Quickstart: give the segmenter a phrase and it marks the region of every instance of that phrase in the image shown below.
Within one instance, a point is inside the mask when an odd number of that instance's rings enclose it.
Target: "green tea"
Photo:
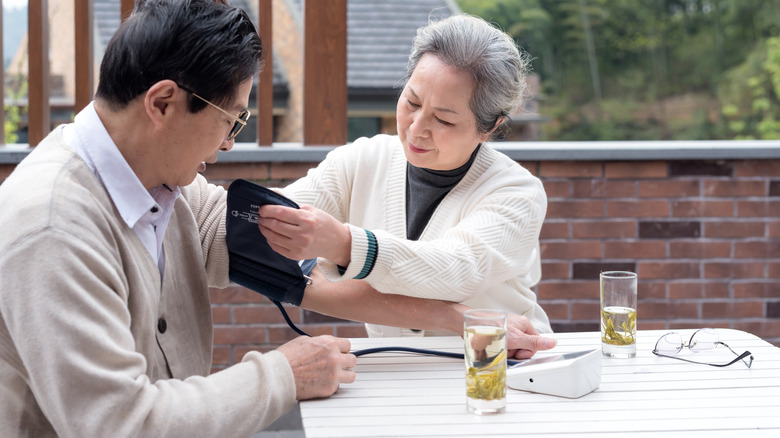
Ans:
[[[467,396],[472,399],[483,400],[503,400],[506,395],[506,330],[497,327],[479,326],[477,327],[470,327],[465,330],[465,348]]]
[[[605,307],[601,312],[601,326],[602,342],[606,344],[618,346],[624,346],[634,344],[636,340],[636,325],[637,313],[635,309],[617,306]]]

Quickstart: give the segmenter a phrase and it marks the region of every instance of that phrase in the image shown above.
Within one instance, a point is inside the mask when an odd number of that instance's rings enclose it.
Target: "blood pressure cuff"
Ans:
[[[255,291],[275,301],[284,302],[299,306],[302,300],[305,288],[309,280],[308,276],[316,263],[316,259],[298,261],[287,258],[274,251],[268,244],[258,227],[259,207],[268,204],[273,204],[299,208],[295,202],[269,189],[246,180],[238,179],[229,186],[227,198],[226,236],[229,255],[229,276],[231,281]]]

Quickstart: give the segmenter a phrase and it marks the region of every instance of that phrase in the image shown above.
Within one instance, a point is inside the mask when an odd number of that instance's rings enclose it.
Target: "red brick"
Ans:
[[[699,182],[695,180],[647,180],[638,182],[638,197],[655,197],[672,198],[700,196]]]
[[[569,229],[570,225],[568,221],[545,220],[542,227],[540,234],[540,239],[567,239],[571,237]]]
[[[780,221],[774,220],[775,221],[770,221],[768,224],[768,228],[767,237],[772,238],[780,238]]]
[[[765,177],[780,176],[780,160],[745,160],[734,163],[735,175],[737,177]]]
[[[274,180],[295,180],[304,176],[305,176],[309,169],[316,167],[318,163],[304,162],[285,162],[283,163],[271,163],[270,168],[270,172],[266,178]]]
[[[729,287],[729,282],[719,282],[694,280],[696,281],[686,281],[670,282],[668,286],[670,299],[675,300],[699,298],[726,298],[730,296]]]
[[[604,258],[611,259],[643,259],[662,258],[666,256],[666,242],[659,240],[644,240],[624,241],[604,241]]]
[[[572,225],[572,237],[579,239],[604,238],[633,238],[637,237],[637,225],[635,221],[619,220],[615,220],[595,221],[586,221],[574,222]]]
[[[766,338],[775,338],[780,337],[780,320],[749,321],[739,321],[739,320],[734,323],[733,328],[735,329],[744,331],[755,335],[763,339]]]
[[[738,318],[755,318],[764,316],[764,301],[732,301],[706,302],[702,303],[702,317],[709,319]]]
[[[704,265],[704,278],[729,278],[733,279],[738,278],[764,278],[764,274],[766,267],[764,262],[739,262],[732,261],[728,262],[706,262]]]
[[[641,321],[643,318],[650,319],[692,319],[700,317],[699,304],[695,302],[680,302],[658,301],[651,301],[649,302],[640,302],[637,307],[637,319]]]
[[[225,365],[229,365],[233,363],[231,355],[231,347],[214,347],[212,353],[212,364]]]
[[[679,217],[731,217],[735,216],[735,212],[734,201],[727,200],[725,201],[716,201],[699,200],[695,201],[676,201],[672,202],[672,216]]]
[[[543,281],[538,286],[538,299],[550,300],[565,299],[579,299],[588,298],[599,299],[599,286],[598,281]]]
[[[272,327],[268,329],[268,343],[279,345],[286,343],[297,337],[297,333],[292,330],[286,326],[280,327]],[[311,334],[308,330],[308,326],[307,328],[299,327],[303,330]]]
[[[604,201],[580,200],[573,200],[555,201],[553,200],[548,202],[547,214],[546,218],[603,218],[605,214]]]
[[[610,218],[639,217],[668,217],[670,210],[668,201],[664,200],[653,201],[647,200],[632,200],[628,201],[607,201],[607,212],[606,216]]]
[[[212,306],[212,318],[214,324],[228,324],[232,323],[232,310],[230,306],[221,306]]]
[[[734,299],[745,298],[780,298],[780,282],[774,281],[752,281],[750,282],[735,282],[733,286]]]
[[[734,254],[734,258],[764,258],[768,259],[780,257],[780,240],[776,240],[766,241],[763,240],[759,241],[734,242],[735,249]]]
[[[763,201],[739,201],[737,205],[738,217],[766,217],[775,218],[780,217],[780,200],[765,200]]]
[[[214,331],[214,344],[217,345],[243,344],[262,343],[266,342],[267,336],[265,328],[261,327],[233,326],[215,326]]]
[[[316,324],[314,325],[304,325],[301,329],[312,336],[328,335],[335,336],[336,334],[336,325],[330,324]]]
[[[557,242],[541,241],[540,246],[542,260],[557,259],[595,258],[600,258],[602,254],[601,251],[601,241],[597,240],[586,240],[584,241],[577,241]]]
[[[3,181],[12,173],[16,166],[15,164],[0,164],[0,183]]]
[[[636,196],[636,182],[631,181],[594,179],[592,180],[572,180],[573,194],[574,198],[617,198],[632,197]]]
[[[761,221],[721,221],[717,222],[703,222],[704,227],[703,236],[710,238],[734,238],[757,237],[763,237],[766,235],[765,228],[765,222]]]
[[[668,175],[668,167],[666,162],[630,161],[632,162],[610,162],[606,163],[604,172],[606,178],[611,178],[616,179],[620,178],[637,179],[660,178],[666,178]]]
[[[219,163],[209,164],[206,170],[203,174],[208,180],[232,180],[237,178],[241,178],[253,180],[264,180],[269,178],[269,167],[268,163]]]
[[[538,177],[539,173],[539,162],[533,162],[517,161],[519,165],[526,169],[527,170],[533,175]]]
[[[571,182],[567,180],[543,180],[543,185],[548,199],[559,197],[567,198],[571,197]]]
[[[235,322],[238,324],[284,324],[286,323],[282,314],[276,306],[255,305],[247,306],[235,307],[234,312]],[[299,307],[289,306],[284,307],[293,323],[299,323],[301,319],[301,313]]]
[[[360,323],[356,323],[347,325],[337,326],[335,336],[343,338],[363,338],[368,337],[364,324]]]
[[[548,161],[540,163],[540,175],[545,178],[556,177],[581,178],[603,177],[603,166],[601,162],[589,161]]]
[[[570,319],[569,309],[571,304],[567,303],[544,301],[540,300],[539,303],[542,307],[550,320],[566,320]]]
[[[639,300],[654,299],[667,299],[666,281],[646,281],[640,278],[637,287]]]
[[[722,241],[697,241],[699,240],[689,241],[686,240],[682,241],[673,241],[669,242],[669,257],[674,258],[699,258],[703,259],[712,258],[721,258],[730,257],[731,253],[731,243]]]
[[[768,273],[767,277],[770,278],[780,278],[780,262],[771,262],[767,264],[768,268]]]
[[[738,197],[761,196],[765,196],[767,191],[767,185],[765,181],[739,180],[703,180],[703,195],[714,197]]]
[[[637,326],[638,330],[661,330],[668,329],[668,323],[664,321],[650,321],[646,319],[639,318],[637,322]]]
[[[600,303],[596,300],[591,302],[581,301],[575,302],[571,304],[571,320],[575,321],[588,320],[599,320],[599,315]]]
[[[671,279],[694,278],[699,278],[700,275],[699,262],[694,262],[687,263],[683,262],[658,262],[638,261],[638,272],[639,278],[650,279]]]
[[[270,301],[261,294],[240,286],[230,286],[224,289],[210,288],[210,297],[212,304],[237,304],[260,303],[270,303]]]
[[[546,262],[542,261],[542,278],[547,279],[569,279],[571,276],[571,267],[570,263],[562,262]]]

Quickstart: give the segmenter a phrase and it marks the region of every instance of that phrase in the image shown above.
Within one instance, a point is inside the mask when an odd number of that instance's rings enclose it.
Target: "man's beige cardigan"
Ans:
[[[30,436],[95,437],[174,437],[249,436],[292,408],[296,397],[292,370],[281,352],[248,353],[239,364],[211,376],[212,324],[208,286],[228,285],[228,259],[225,238],[225,192],[199,176],[177,199],[164,240],[165,270],[162,281],[157,267],[134,231],[122,220],[101,183],[81,158],[67,147],[58,128],[35,149],[0,187],[0,437]],[[166,320],[164,333],[159,328],[161,319]]]

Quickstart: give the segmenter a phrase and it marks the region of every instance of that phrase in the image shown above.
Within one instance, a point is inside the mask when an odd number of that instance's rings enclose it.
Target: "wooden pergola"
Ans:
[[[346,80],[347,60],[346,48],[347,32],[347,0],[304,1],[304,125],[303,145],[339,145],[347,142],[347,84]],[[28,6],[29,80],[29,113],[28,135],[30,147],[37,145],[50,131],[49,41],[48,0],[30,1]],[[78,112],[92,100],[95,79],[92,72],[93,58],[93,13],[91,0],[75,0],[75,103],[74,112]],[[273,137],[272,30],[272,0],[257,0],[259,13],[258,26],[266,50],[265,67],[259,77],[257,96],[257,129],[259,146],[271,146]],[[135,0],[121,0],[121,16],[123,20],[132,12]],[[4,143],[3,134],[0,130],[0,142]],[[4,78],[0,72],[0,87]],[[0,111],[0,124],[4,121]]]

